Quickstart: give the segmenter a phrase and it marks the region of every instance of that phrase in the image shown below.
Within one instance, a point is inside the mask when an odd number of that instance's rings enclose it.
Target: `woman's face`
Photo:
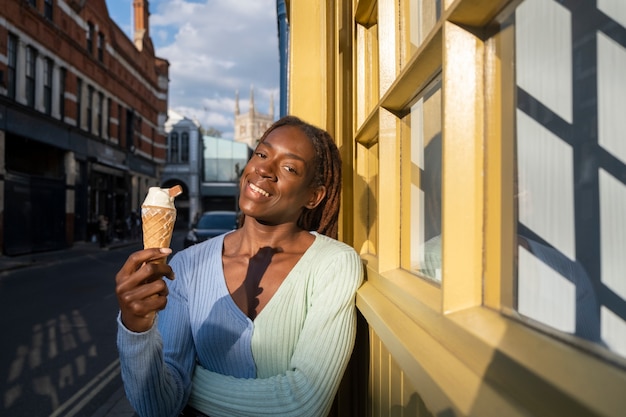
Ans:
[[[252,217],[262,223],[273,225],[290,222],[297,222],[303,208],[313,208],[320,202],[324,195],[324,187],[312,187],[311,183],[316,169],[314,148],[310,140],[298,127],[290,126],[282,126],[272,131],[257,147],[252,157],[243,171],[240,183],[240,195],[239,204],[242,211],[246,216]]]

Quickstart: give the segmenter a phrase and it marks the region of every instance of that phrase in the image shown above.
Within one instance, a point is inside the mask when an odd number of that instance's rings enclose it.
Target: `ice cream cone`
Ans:
[[[173,198],[183,192],[179,185],[169,189],[160,189],[156,186],[147,196],[142,207],[142,220],[143,240],[144,248],[169,248],[176,219],[176,210],[173,203]],[[163,258],[155,262],[165,263],[167,259]]]

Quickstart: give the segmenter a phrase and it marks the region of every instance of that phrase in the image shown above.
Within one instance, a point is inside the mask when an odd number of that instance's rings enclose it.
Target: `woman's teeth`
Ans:
[[[251,183],[250,182],[250,187],[253,191],[262,195],[266,197],[269,197],[270,194],[264,190]]]

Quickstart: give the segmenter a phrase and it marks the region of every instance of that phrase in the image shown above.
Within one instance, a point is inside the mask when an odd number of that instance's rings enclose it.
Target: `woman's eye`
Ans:
[[[267,156],[264,153],[260,152],[256,152],[255,155],[260,158],[264,159]]]
[[[285,166],[284,169],[291,173],[297,173],[297,172],[293,167],[289,166]]]

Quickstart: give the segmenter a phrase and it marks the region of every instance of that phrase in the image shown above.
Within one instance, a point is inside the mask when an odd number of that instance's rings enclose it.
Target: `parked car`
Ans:
[[[237,228],[237,213],[234,211],[207,211],[202,214],[197,223],[193,225],[184,240],[184,247],[186,248],[190,246],[235,229]]]

